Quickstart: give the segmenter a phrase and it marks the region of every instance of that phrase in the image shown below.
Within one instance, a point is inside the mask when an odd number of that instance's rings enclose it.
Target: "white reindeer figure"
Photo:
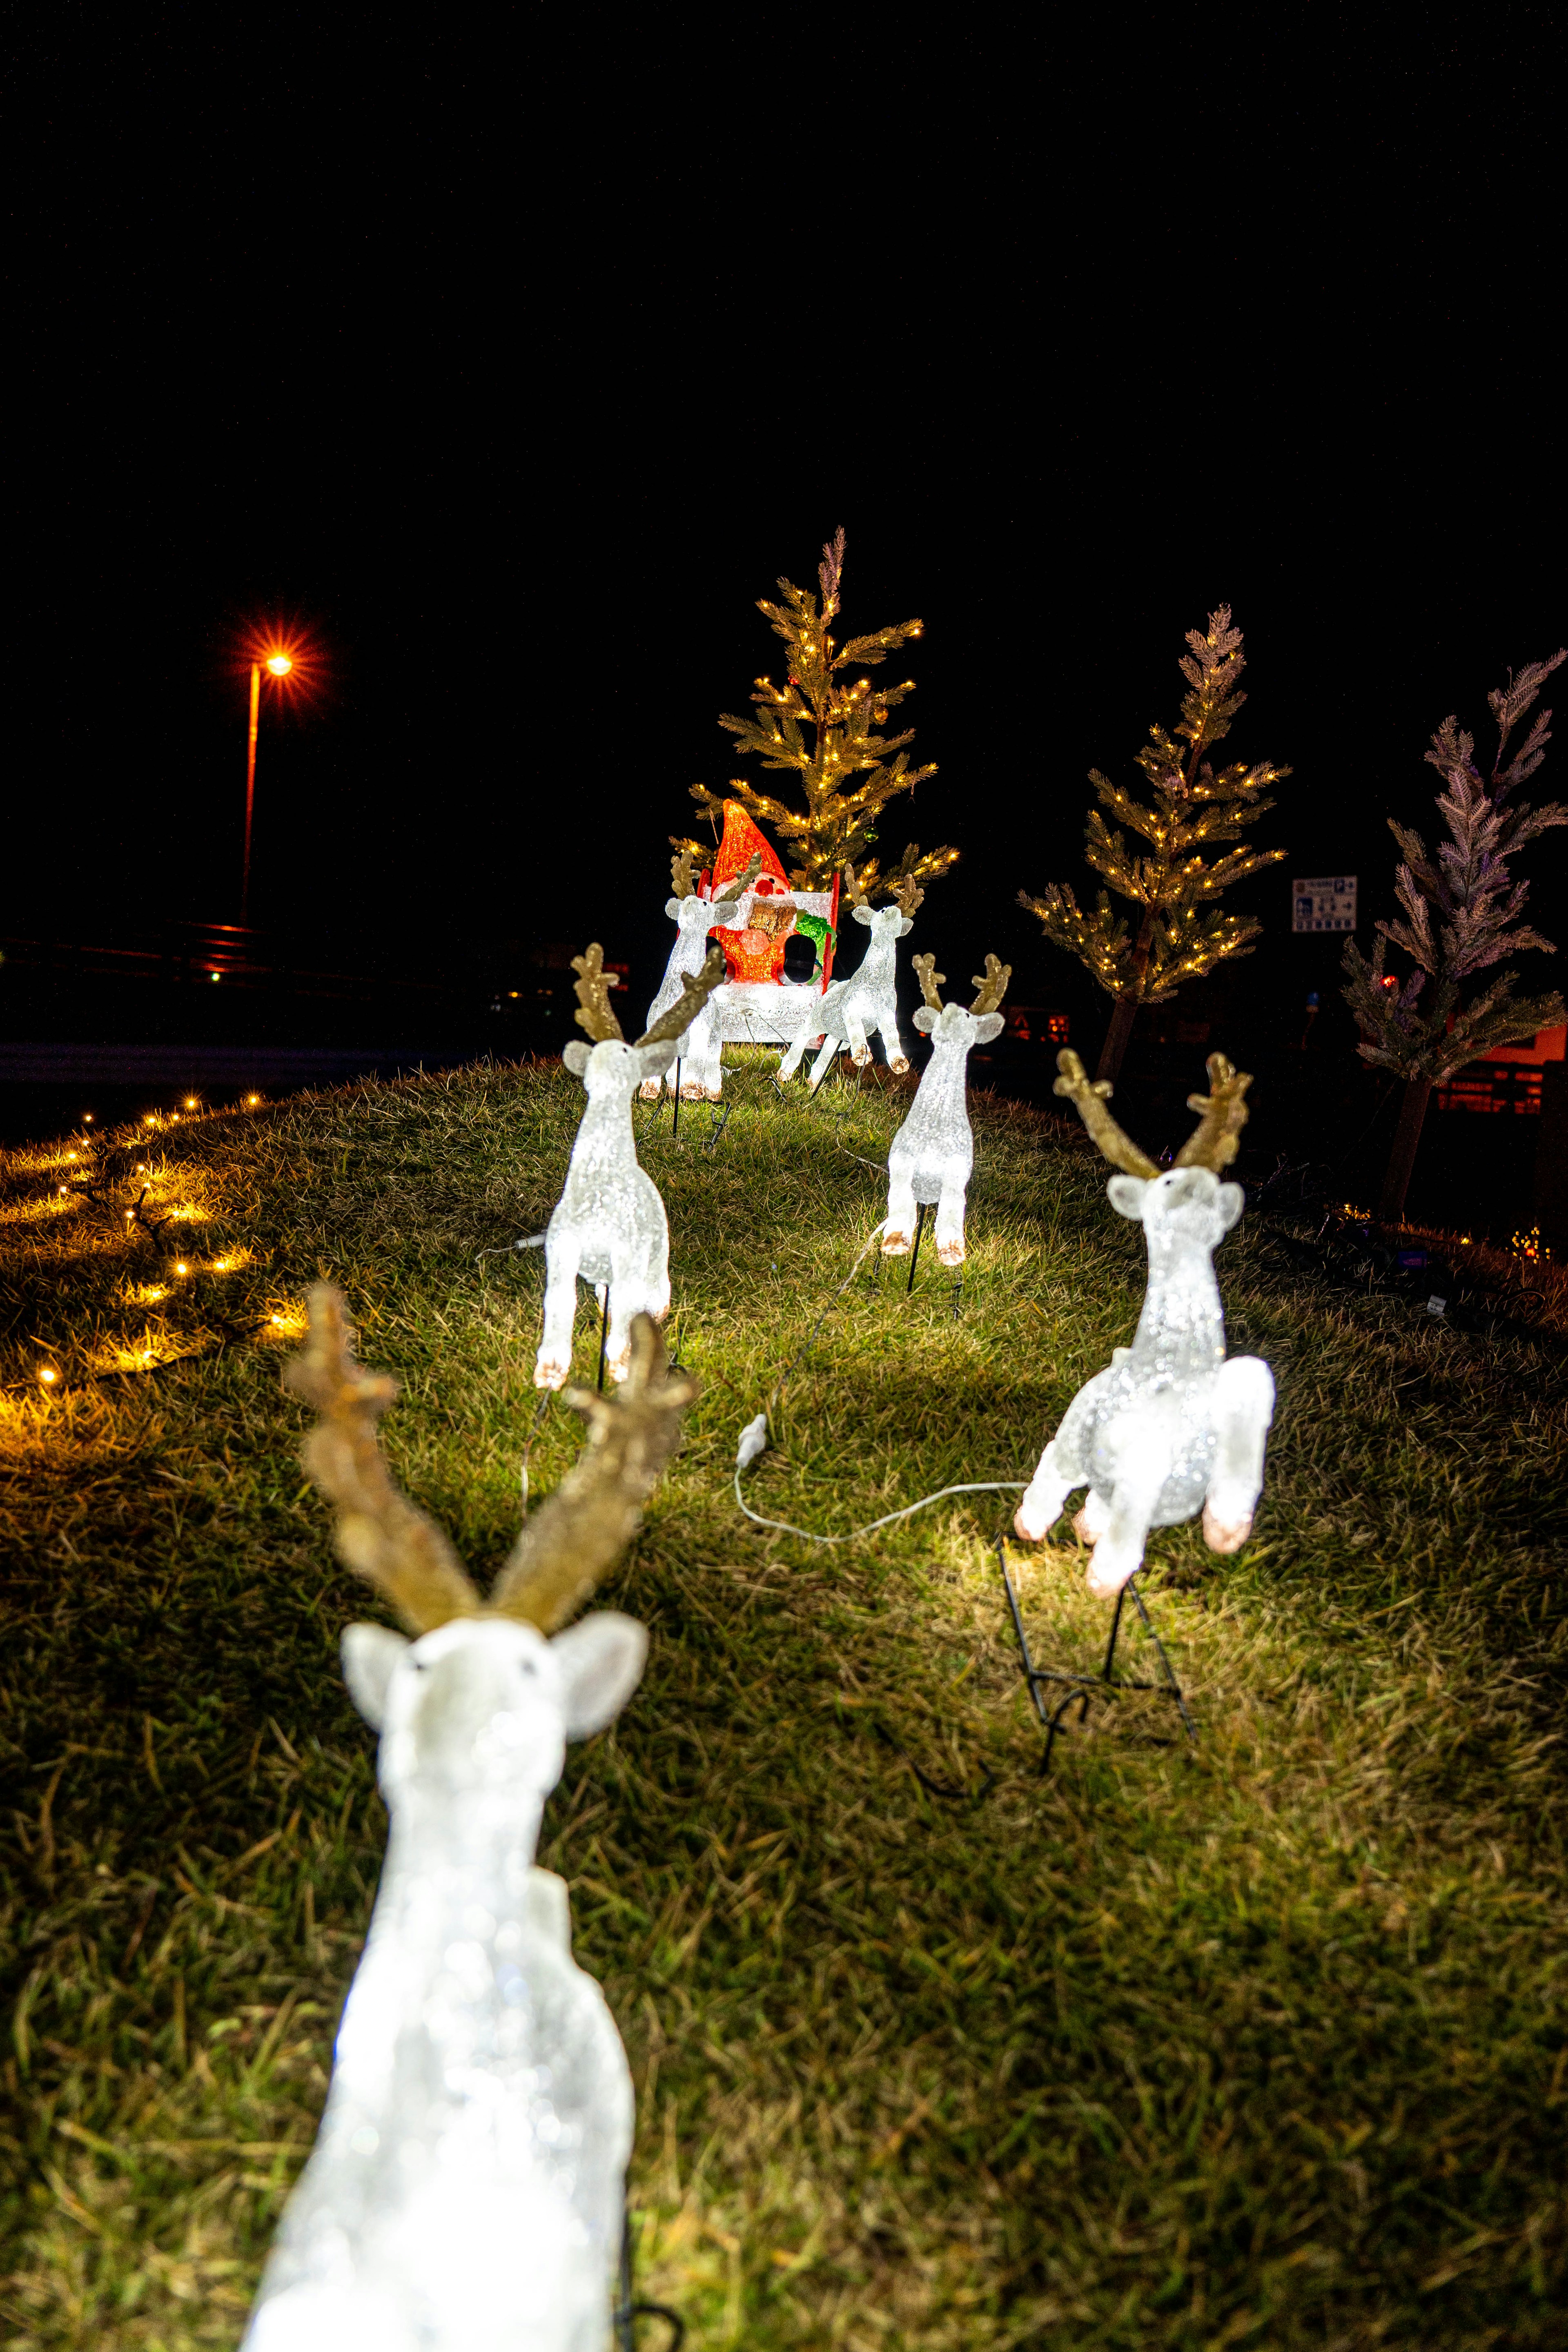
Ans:
[[[731,928],[736,921],[740,902],[761,869],[761,854],[754,854],[745,871],[722,886],[721,892],[711,898],[702,898],[692,879],[690,853],[682,851],[671,860],[673,895],[667,902],[666,914],[679,928],[662,982],[647,1014],[649,1028],[680,1002],[682,976],[700,972],[708,952],[708,935],[715,927]],[[681,1096],[688,1101],[721,1099],[721,1042],[714,1031],[711,1007],[705,1004],[691,1022],[689,1042],[682,1055]],[[662,1076],[644,1080],[638,1091],[643,1098],[658,1099],[664,1083]]]
[[[615,1381],[625,1379],[630,1358],[632,1319],[642,1312],[662,1320],[669,1303],[668,1219],[657,1186],[637,1163],[631,1116],[632,1096],[642,1083],[663,1073],[684,1050],[689,1025],[724,976],[723,952],[715,943],[698,975],[681,974],[679,999],[633,1044],[625,1043],[609,1003],[601,948],[596,942],[574,961],[580,1005],[576,1017],[594,1042],[572,1041],[562,1052],[567,1068],[583,1078],[588,1099],[572,1154],[563,1192],[550,1219],[544,1238],[547,1269],[542,1332],[533,1378],[540,1388],[560,1388],[570,1373],[577,1277],[609,1286],[605,1367]]]
[[[1112,1206],[1143,1223],[1149,1256],[1149,1285],[1132,1346],[1115,1349],[1111,1365],[1079,1390],[1042,1455],[1015,1518],[1019,1536],[1037,1542],[1056,1520],[1070,1490],[1087,1484],[1089,1491],[1074,1527],[1093,1548],[1088,1580],[1091,1591],[1110,1597],[1139,1570],[1150,1528],[1180,1523],[1202,1507],[1205,1539],[1216,1553],[1236,1552],[1250,1534],[1276,1393],[1271,1371],[1259,1358],[1226,1359],[1223,1313],[1212,1264],[1212,1252],[1240,1214],[1245,1198],[1238,1184],[1220,1181],[1220,1172],[1236,1155],[1250,1078],[1216,1054],[1206,1061],[1212,1095],[1188,1097],[1201,1125],[1164,1173],[1130,1141],[1105,1108],[1110,1084],[1090,1084],[1076,1054],[1059,1053],[1056,1092],[1073,1100],[1100,1150],[1121,1170],[1107,1184]]]
[[[881,1251],[889,1255],[908,1255],[913,1240],[917,1203],[937,1206],[935,1245],[941,1264],[956,1266],[964,1261],[963,1222],[966,1187],[973,1164],[973,1142],[966,1108],[966,1065],[972,1047],[995,1039],[1005,1024],[999,1007],[1012,971],[988,952],[984,977],[973,976],[978,993],[970,1010],[942,1003],[938,992],[946,976],[935,971],[932,953],[911,959],[925,1001],[913,1016],[914,1027],[932,1037],[933,1053],[922,1075],[911,1110],[893,1139],[889,1156],[889,1192]]]
[[[342,2016],[332,2077],[316,2147],[289,2200],[242,2344],[247,2352],[605,2352],[633,2125],[633,2085],[616,2027],[598,1986],[572,1959],[566,1885],[532,1865],[544,1802],[561,1775],[566,1740],[591,1736],[617,1715],[641,1677],[647,1639],[634,1620],[603,1612],[550,1637],[623,1550],[675,1444],[692,1382],[667,1376],[657,1327],[638,1319],[633,1373],[619,1394],[572,1393],[591,1423],[590,1443],[555,1495],[529,1524],[485,1602],[438,1528],[395,1488],[378,1448],[375,1424],[396,1388],[353,1361],[340,1293],[322,1285],[310,1295],[311,1338],[285,1377],[321,1416],[304,1444],[304,1464],[335,1507],[339,1555],[394,1602],[415,1638],[364,1622],[346,1628],[342,1660],[352,1696],[380,1738],[379,1780],[392,1819],[388,1850],[365,1948]]]
[[[847,1045],[856,1066],[866,1066],[871,1057],[867,1031],[879,1032],[890,1070],[906,1073],[910,1066],[898,1031],[895,983],[897,940],[910,930],[913,915],[925,896],[910,878],[898,883],[892,906],[874,910],[854,882],[852,868],[845,867],[856,920],[870,928],[871,937],[861,964],[851,977],[833,983],[811,1006],[808,1016],[781,1061],[780,1078],[793,1077],[809,1044],[820,1034],[825,1042],[812,1066],[808,1086],[815,1094],[841,1045]]]

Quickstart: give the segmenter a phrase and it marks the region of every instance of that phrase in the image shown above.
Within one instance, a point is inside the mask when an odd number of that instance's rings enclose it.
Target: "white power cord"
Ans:
[[[984,1482],[948,1486],[857,1529],[836,1535],[822,1535],[761,1516],[745,1504],[741,1489],[741,1474],[768,1445],[766,1412],[758,1414],[741,1433],[733,1476],[735,1499],[743,1515],[758,1526],[824,1545],[834,1545],[854,1540],[904,1518],[950,1496],[984,1492],[1024,1492],[1028,1482]]]

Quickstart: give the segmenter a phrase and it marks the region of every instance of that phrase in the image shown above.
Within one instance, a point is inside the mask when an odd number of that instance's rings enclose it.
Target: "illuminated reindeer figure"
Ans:
[[[995,1039],[1005,1024],[998,1008],[1012,971],[988,952],[984,977],[973,976],[977,995],[970,1010],[942,1003],[938,992],[946,976],[935,971],[932,953],[911,959],[925,1001],[913,1016],[914,1027],[932,1037],[933,1053],[922,1075],[911,1110],[893,1139],[889,1157],[889,1210],[881,1244],[884,1255],[908,1255],[913,1239],[917,1203],[937,1206],[936,1247],[941,1264],[956,1266],[964,1261],[963,1223],[965,1192],[973,1163],[973,1142],[966,1108],[966,1063],[972,1047]]]
[[[810,1090],[816,1091],[840,1045],[847,1045],[855,1066],[864,1066],[872,1059],[866,1032],[879,1032],[890,1070],[904,1073],[910,1066],[899,1035],[895,989],[896,941],[908,933],[924,894],[910,878],[897,884],[893,905],[874,910],[855,882],[851,866],[845,870],[855,920],[869,927],[872,935],[861,964],[852,976],[834,983],[812,1003],[803,1027],[782,1059],[779,1077],[792,1077],[810,1043],[819,1035],[825,1040],[810,1072]]]
[[[544,1803],[562,1773],[566,1741],[589,1737],[616,1717],[641,1677],[647,1637],[634,1620],[601,1612],[557,1633],[623,1551],[675,1445],[693,1382],[667,1375],[658,1328],[638,1318],[630,1375],[618,1395],[571,1392],[590,1424],[588,1444],[554,1495],[525,1528],[485,1601],[442,1532],[392,1484],[375,1430],[396,1386],[353,1361],[340,1292],[321,1285],[310,1294],[310,1337],[284,1378],[320,1414],[302,1448],[305,1466],[334,1507],[338,1554],[395,1606],[413,1639],[376,1623],[350,1624],[342,1637],[342,1668],[353,1699],[380,1738],[379,1779],[392,1826],[369,1936],[341,2019],[332,2078],[315,2148],[289,2199],[242,2345],[246,2352],[605,2352],[633,2126],[633,2085],[616,2027],[597,1983],[573,1961],[566,1884],[532,1865]]]
[[[1188,1097],[1202,1123],[1164,1172],[1128,1139],[1105,1108],[1110,1086],[1089,1082],[1078,1055],[1063,1051],[1055,1091],[1073,1101],[1093,1141],[1119,1170],[1106,1188],[1113,1207],[1143,1223],[1149,1256],[1149,1285],[1132,1346],[1113,1350],[1112,1364],[1079,1391],[1040,1460],[1014,1522],[1020,1537],[1037,1542],[1056,1520],[1070,1490],[1087,1485],[1089,1491],[1073,1526],[1094,1547],[1087,1580],[1096,1594],[1113,1596],[1139,1569],[1149,1528],[1180,1523],[1202,1507],[1205,1539],[1216,1553],[1235,1553],[1251,1532],[1275,1396],[1272,1372],[1258,1357],[1226,1359],[1223,1315],[1212,1264],[1212,1252],[1242,1212],[1243,1190],[1219,1174],[1236,1155],[1250,1078],[1216,1054],[1206,1061],[1212,1095]]]
[[[576,1016],[593,1042],[573,1041],[562,1052],[566,1067],[584,1080],[588,1100],[571,1157],[566,1183],[543,1236],[547,1268],[542,1334],[533,1378],[540,1388],[560,1388],[570,1373],[577,1277],[609,1286],[605,1369],[615,1381],[625,1379],[630,1360],[632,1318],[642,1312],[662,1320],[669,1304],[668,1220],[658,1188],[637,1161],[630,1102],[640,1084],[661,1076],[683,1052],[689,1026],[724,976],[723,952],[715,943],[699,974],[681,974],[679,998],[632,1045],[625,1042],[610,1004],[600,945],[573,960],[580,1004]]]
[[[754,854],[745,871],[724,884],[721,893],[710,898],[701,898],[693,881],[690,853],[683,851],[671,860],[673,894],[664,910],[679,928],[663,979],[647,1013],[649,1028],[680,1002],[681,978],[700,971],[708,950],[708,933],[716,927],[731,928],[736,922],[740,902],[761,869],[761,854]],[[682,1056],[681,1095],[687,1100],[719,1100],[721,1093],[721,1041],[714,1034],[710,1007],[705,1005],[691,1022],[689,1041]],[[645,1099],[658,1099],[664,1081],[661,1076],[644,1080],[638,1091]]]

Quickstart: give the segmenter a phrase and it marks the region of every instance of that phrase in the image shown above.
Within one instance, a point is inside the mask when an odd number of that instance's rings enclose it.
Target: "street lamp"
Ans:
[[[246,926],[247,919],[254,791],[261,683],[263,668],[277,681],[286,677],[294,667],[293,657],[279,650],[251,662],[247,744],[247,759],[241,908],[241,926]]]

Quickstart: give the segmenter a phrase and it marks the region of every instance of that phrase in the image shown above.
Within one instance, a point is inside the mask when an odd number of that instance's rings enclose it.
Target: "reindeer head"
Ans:
[[[380,1780],[390,1805],[411,1788],[437,1796],[492,1790],[542,1802],[561,1774],[566,1740],[590,1736],[618,1714],[641,1676],[647,1642],[642,1626],[616,1612],[599,1612],[555,1633],[625,1549],[678,1437],[681,1414],[695,1391],[689,1377],[667,1375],[661,1337],[649,1318],[636,1320],[630,1377],[615,1396],[568,1391],[566,1399],[590,1421],[589,1444],[557,1491],[525,1528],[485,1602],[439,1528],[395,1487],[379,1448],[375,1423],[396,1391],[391,1380],[363,1371],[351,1352],[341,1292],[325,1284],[311,1291],[309,1344],[285,1370],[285,1383],[316,1406],[320,1418],[302,1448],[305,1468],[336,1507],[335,1540],[341,1558],[393,1601],[415,1638],[368,1622],[348,1626],[341,1642],[345,1679],[360,1712],[381,1735]]]
[[[942,1003],[938,992],[946,976],[934,971],[934,954],[912,957],[912,966],[921,982],[924,1002],[912,1016],[914,1028],[931,1036],[934,1045],[954,1045],[966,1054],[973,1045],[992,1042],[1002,1031],[1005,1023],[998,1009],[1011,974],[1011,966],[1003,966],[993,953],[986,954],[986,974],[973,976],[978,992],[971,1009]]]
[[[874,909],[856,881],[852,866],[844,868],[848,892],[853,900],[853,919],[871,928],[873,945],[887,938],[896,939],[907,934],[912,926],[912,918],[925,894],[909,878],[898,884],[892,906]]]
[[[755,852],[744,871],[722,885],[710,899],[700,897],[692,877],[690,852],[680,852],[671,861],[673,895],[667,902],[666,912],[683,933],[694,931],[705,932],[716,927],[732,928],[737,921],[741,902],[761,870],[761,854]]]
[[[681,975],[681,998],[632,1045],[625,1042],[609,1003],[610,976],[604,973],[602,948],[595,942],[572,962],[579,976],[574,988],[580,1001],[576,1018],[593,1043],[574,1040],[562,1050],[566,1067],[583,1079],[590,1098],[624,1094],[626,1099],[645,1079],[660,1076],[677,1058],[693,1020],[726,976],[722,950],[713,945],[700,973]]]
[[[1241,1186],[1219,1181],[1221,1172],[1237,1154],[1239,1131],[1249,1115],[1244,1098],[1251,1075],[1237,1073],[1223,1055],[1211,1055],[1206,1064],[1212,1095],[1189,1097],[1187,1107],[1200,1114],[1200,1125],[1164,1172],[1124,1134],[1105,1106],[1112,1089],[1108,1082],[1090,1083],[1077,1055],[1066,1049],[1058,1055],[1055,1092],[1073,1101],[1096,1145],[1121,1172],[1110,1178],[1107,1196],[1121,1215],[1142,1222],[1150,1247],[1213,1249],[1238,1219],[1246,1200]]]

